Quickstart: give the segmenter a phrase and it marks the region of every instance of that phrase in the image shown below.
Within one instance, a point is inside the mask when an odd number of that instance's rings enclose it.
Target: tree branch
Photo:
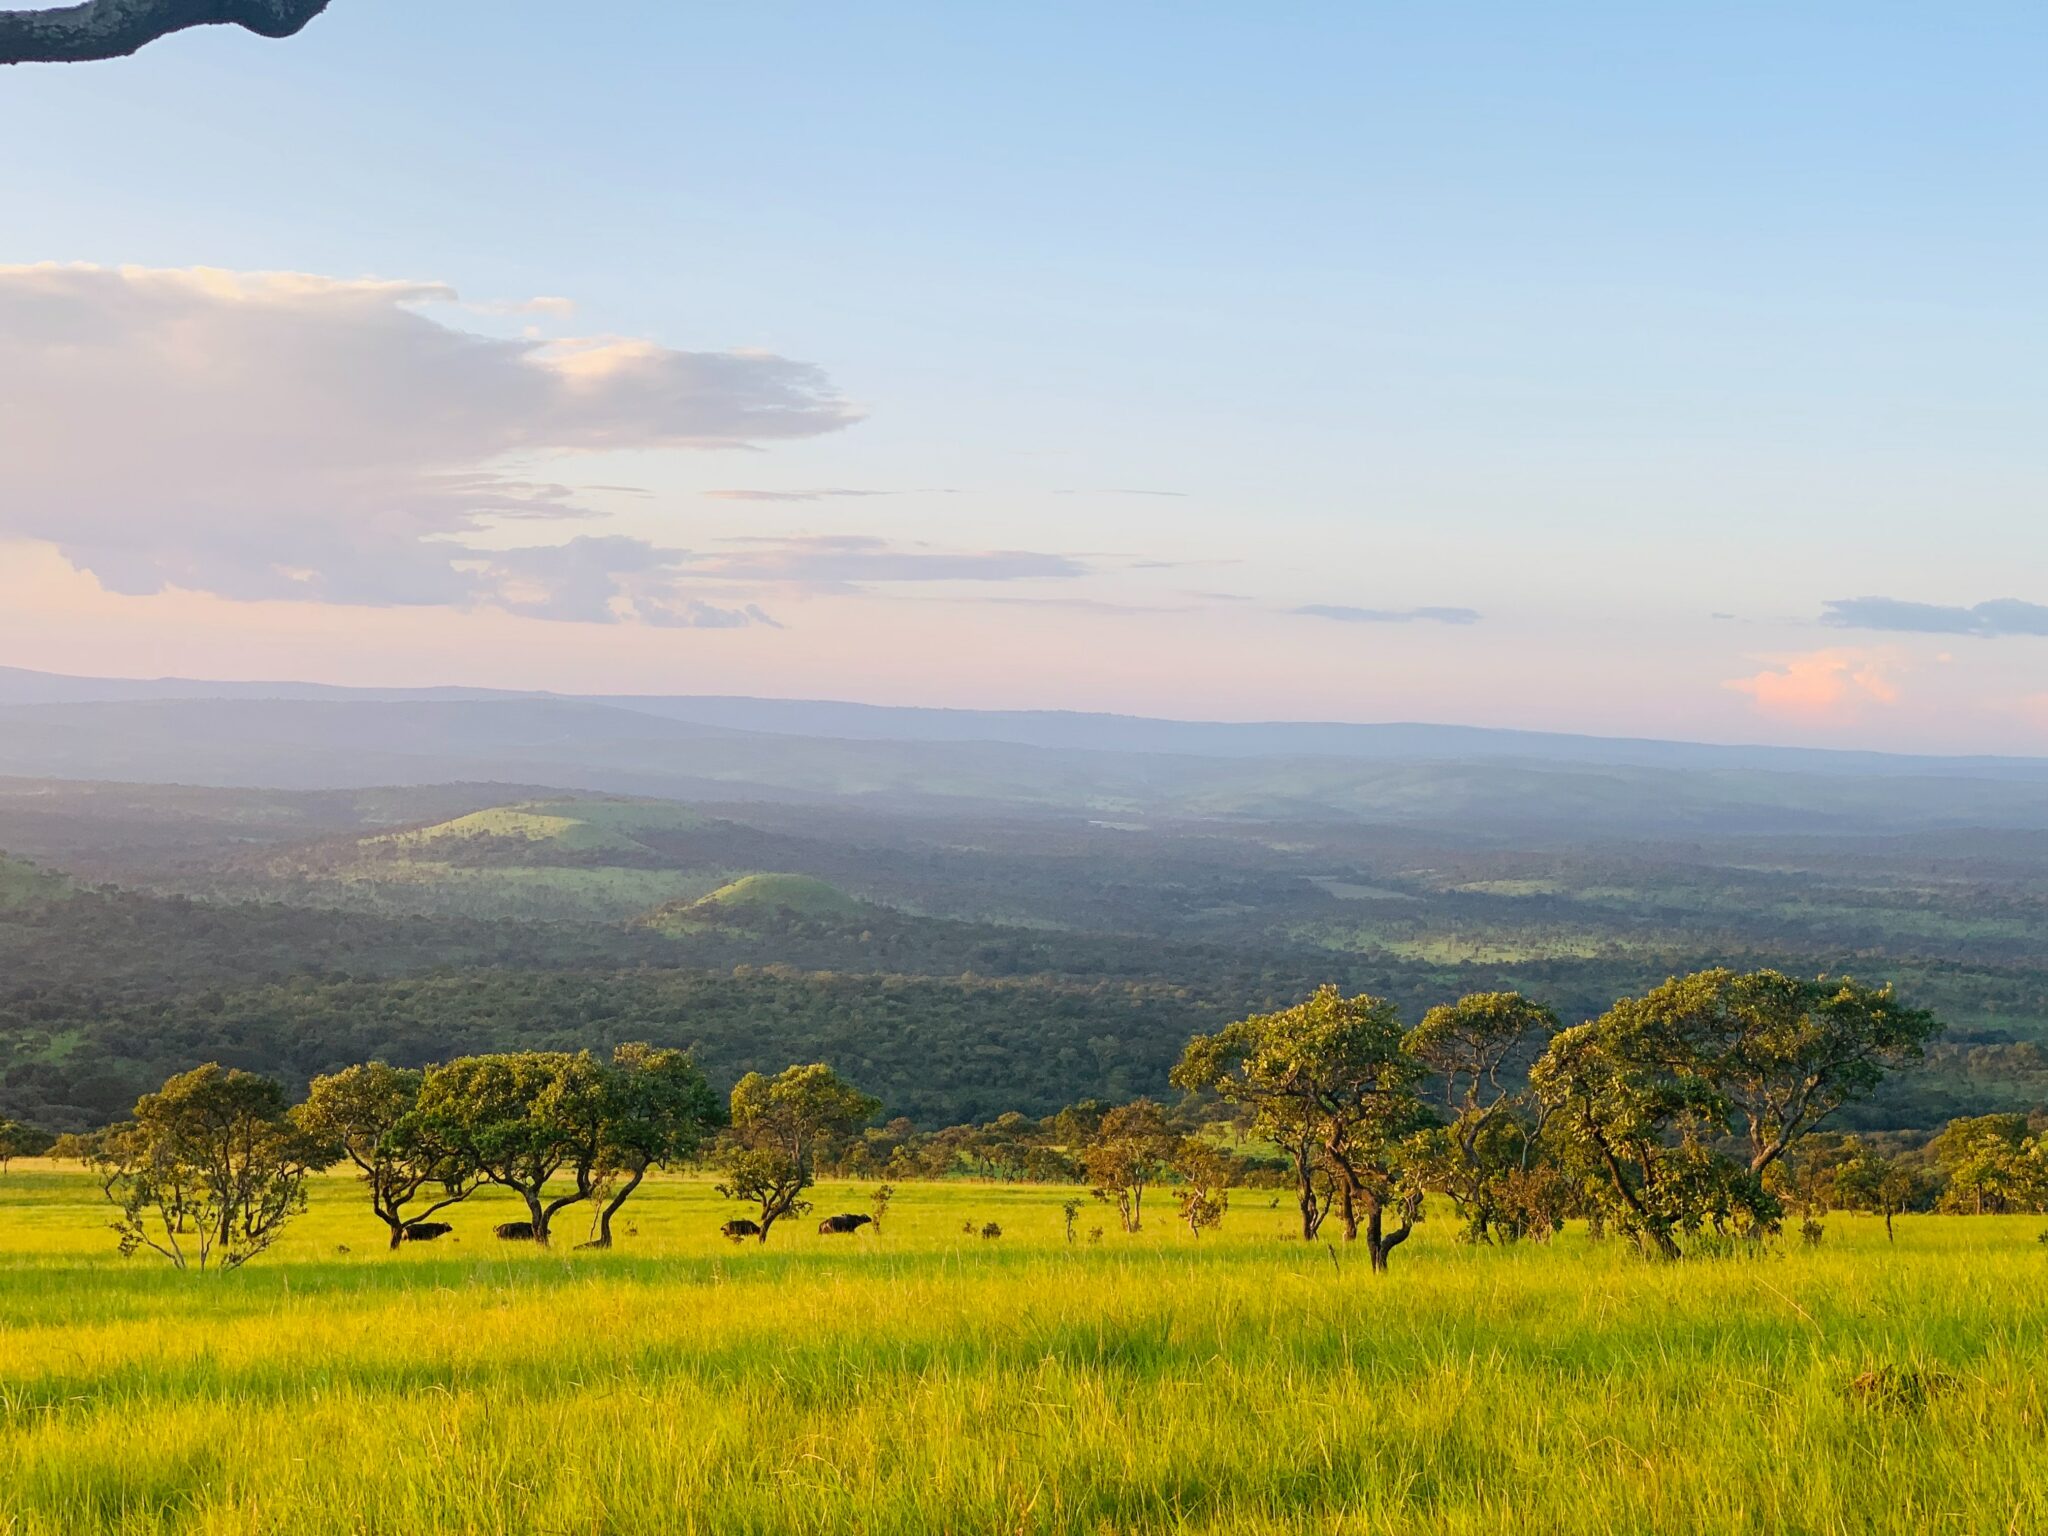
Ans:
[[[87,0],[80,4],[51,9],[0,10],[0,65],[33,62],[87,62],[128,56],[163,36],[200,25],[237,25],[270,39],[294,35],[325,10],[331,0]]]

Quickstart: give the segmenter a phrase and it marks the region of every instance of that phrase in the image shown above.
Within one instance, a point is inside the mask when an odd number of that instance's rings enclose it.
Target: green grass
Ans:
[[[1467,1250],[1435,1220],[1376,1278],[1354,1257],[1288,1241],[1267,1193],[1240,1194],[1221,1234],[1195,1241],[1158,1212],[1139,1237],[1110,1236],[1062,1242],[1058,1189],[903,1185],[884,1233],[828,1240],[800,1222],[765,1247],[724,1245],[713,1230],[730,1211],[701,1180],[663,1179],[629,1208],[634,1231],[609,1255],[511,1249],[486,1235],[511,1207],[484,1200],[456,1210],[459,1242],[388,1254],[345,1179],[328,1179],[282,1246],[239,1274],[199,1276],[113,1255],[96,1191],[81,1175],[20,1163],[0,1184],[12,1220],[0,1232],[0,1530],[18,1536],[108,1532],[1262,1532],[2027,1532],[2048,1528],[2048,1251],[2032,1241],[2042,1218],[1905,1217],[1894,1247],[1874,1220],[1832,1216],[1823,1246],[1658,1267],[1571,1233],[1550,1249]],[[1848,1384],[1884,1365],[1929,1372],[1937,1392],[1919,1409],[1861,1400]],[[861,1191],[822,1189],[819,1211],[861,1208]],[[959,1232],[990,1219],[1005,1229],[995,1242]]]

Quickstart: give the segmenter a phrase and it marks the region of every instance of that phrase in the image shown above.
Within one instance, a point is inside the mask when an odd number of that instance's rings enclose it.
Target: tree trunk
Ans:
[[[1645,1227],[1642,1234],[1656,1250],[1655,1257],[1667,1261],[1673,1261],[1682,1257],[1682,1253],[1669,1231],[1661,1227]]]
[[[1893,1226],[1893,1212],[1888,1206],[1884,1213],[1888,1242],[1895,1241]]]
[[[1391,1252],[1408,1239],[1413,1227],[1416,1211],[1413,1204],[1404,1204],[1402,1224],[1390,1234],[1384,1231],[1382,1204],[1378,1199],[1370,1201],[1366,1226],[1366,1238],[1371,1270],[1376,1273],[1386,1273]]]
[[[1359,1234],[1360,1222],[1355,1193],[1347,1181],[1340,1191],[1340,1212],[1346,1242],[1356,1241]]]
[[[635,1170],[631,1178],[601,1210],[599,1220],[599,1235],[591,1246],[602,1249],[609,1249],[612,1245],[611,1223],[615,1214],[638,1187],[644,1178],[645,1169]]]
[[[1304,1169],[1300,1176],[1298,1202],[1302,1225],[1302,1238],[1306,1243],[1316,1238],[1321,1221],[1321,1209],[1314,1190],[1312,1173]]]
[[[529,1210],[529,1217],[533,1235],[532,1240],[539,1246],[545,1247],[549,1245],[549,1227],[550,1213],[543,1205],[537,1192],[521,1191]]]

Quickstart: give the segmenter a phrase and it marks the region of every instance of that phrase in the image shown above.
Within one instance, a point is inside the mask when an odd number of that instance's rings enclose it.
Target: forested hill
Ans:
[[[1896,981],[1950,1026],[1928,1070],[1897,1081],[1860,1113],[1872,1124],[1927,1125],[1976,1109],[2028,1109],[2048,1098],[2048,835],[1988,829],[1882,837],[1701,839],[1687,846],[1613,840],[1563,848],[1352,822],[1163,823],[603,797],[481,784],[296,793],[43,781],[0,781],[0,846],[32,857],[0,860],[0,1114],[59,1129],[104,1122],[169,1073],[212,1058],[290,1080],[372,1055],[418,1064],[458,1051],[644,1037],[694,1048],[717,1077],[808,1058],[832,1061],[901,1113],[931,1123],[1167,1089],[1164,1072],[1188,1034],[1249,1012],[1288,1005],[1323,983],[1390,996],[1408,1017],[1469,991],[1517,987],[1577,1020],[1673,974],[1720,962]]]

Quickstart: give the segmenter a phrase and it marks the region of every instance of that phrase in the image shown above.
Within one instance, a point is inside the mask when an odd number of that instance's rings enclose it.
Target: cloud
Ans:
[[[757,624],[775,628],[783,627],[756,605],[723,606],[693,595],[678,584],[689,558],[686,552],[661,548],[644,540],[619,536],[582,536],[560,545],[530,547],[492,552],[479,561],[499,606],[528,617],[582,623],[640,623],[663,628],[734,628]]]
[[[1056,489],[1051,494],[1064,496],[1083,495],[1112,495],[1184,499],[1189,495],[1183,491],[1124,487],[1110,487],[1093,490],[1071,489]]]
[[[296,599],[361,604],[466,604],[496,600],[498,581],[547,562],[536,552],[478,553],[480,531],[505,519],[566,520],[587,516],[571,488],[534,475],[534,463],[590,451],[741,447],[838,431],[859,416],[814,366],[759,352],[689,352],[617,337],[503,338],[458,329],[421,312],[459,302],[448,286],[289,274],[39,265],[0,268],[0,463],[6,466],[0,537],[48,542],[112,591],[141,595],[174,586],[235,599]],[[596,613],[604,557],[573,544],[552,559],[558,594],[538,600],[540,609]],[[618,583],[647,573],[613,570]]]
[[[1195,611],[1192,604],[1152,604],[1075,596],[1068,597],[1056,596],[1042,597],[999,596],[976,598],[977,603],[1049,608],[1108,615],[1154,614],[1159,613],[1185,613]]]
[[[1387,610],[1324,604],[1309,604],[1289,610],[1292,614],[1355,624],[1395,624],[1419,622],[1431,622],[1462,626],[1479,622],[1483,616],[1475,610],[1461,607],[1418,607],[1402,610]]]
[[[1887,652],[1834,647],[1813,652],[1768,658],[1770,664],[1752,676],[1725,681],[1724,688],[1750,695],[1759,713],[1790,720],[1824,724],[1850,723],[1860,717],[1869,706],[1892,706],[1899,698],[1897,658]]]
[[[2009,598],[1990,600],[1966,607],[1934,604],[1883,597],[1863,597],[1825,602],[1821,623],[1835,627],[1924,634],[1961,634],[1992,638],[2014,636],[2048,636],[2048,606]]]
[[[869,534],[728,540],[741,548],[706,552],[664,547],[636,537],[584,535],[560,544],[465,552],[462,567],[502,607],[530,618],[583,623],[641,623],[659,627],[783,627],[757,605],[717,600],[719,592],[730,585],[794,587],[812,593],[860,594],[875,586],[904,583],[997,582],[1082,577],[1090,569],[1071,557],[1012,551],[947,551],[921,546],[901,547]],[[1049,601],[1096,606],[1088,599],[1045,598]]]
[[[962,490],[952,487],[921,487],[912,489],[880,488],[817,487],[789,489],[723,488],[701,492],[707,499],[744,502],[777,503],[803,503],[829,499],[888,497],[907,495],[961,495]]]
[[[852,592],[875,583],[928,582],[1002,582],[1036,579],[1073,579],[1090,574],[1090,566],[1073,556],[1016,550],[950,551],[924,545],[900,546],[870,535],[817,535],[780,539],[735,539],[726,542],[741,547],[725,552],[694,557],[689,563],[691,574],[720,580],[794,584],[817,591]]]
[[[757,489],[716,489],[703,492],[706,498],[729,501],[777,503],[797,503],[836,498],[858,498],[890,496],[900,493],[886,490],[829,487],[825,488],[785,490]]]

